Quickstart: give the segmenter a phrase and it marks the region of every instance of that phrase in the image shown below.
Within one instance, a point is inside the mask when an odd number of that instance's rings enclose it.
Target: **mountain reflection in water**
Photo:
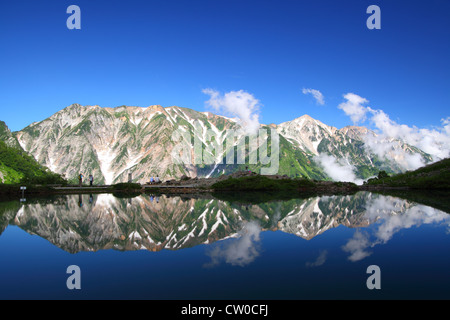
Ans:
[[[177,250],[230,238],[237,240],[217,243],[207,253],[211,260],[205,267],[217,265],[222,262],[243,266],[253,261],[259,254],[260,233],[267,230],[284,232],[309,240],[331,229],[341,225],[350,228],[359,228],[342,248],[348,255],[349,261],[357,261],[369,256],[374,246],[385,244],[400,230],[425,224],[440,223],[450,226],[450,215],[442,211],[404,199],[365,192],[352,195],[318,196],[302,199],[295,199],[255,204],[247,204],[219,200],[211,196],[193,197],[141,195],[133,198],[118,198],[111,194],[87,195],[68,195],[34,201],[16,206],[0,206],[0,233],[9,225],[16,225],[28,233],[37,235],[66,251],[72,253],[110,249],[125,251],[143,249],[157,252],[164,249]],[[315,261],[308,262],[309,267],[323,264],[327,257],[327,251],[321,251]],[[372,225],[370,232],[364,228]]]

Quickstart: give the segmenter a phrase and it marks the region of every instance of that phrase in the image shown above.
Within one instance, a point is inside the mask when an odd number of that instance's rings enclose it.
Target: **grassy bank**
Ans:
[[[305,179],[272,179],[264,176],[257,175],[253,176],[249,176],[237,178],[233,178],[231,177],[225,180],[216,183],[212,185],[212,189],[216,191],[281,191],[296,190],[302,187],[304,188],[313,187],[314,183],[312,181]]]
[[[367,187],[379,187],[384,188],[388,187],[429,190],[450,190],[450,159],[445,159],[438,162],[425,166],[413,171],[410,171],[392,176],[382,175],[376,178],[370,179],[368,181],[365,185]]]
[[[357,186],[353,183],[343,182],[317,181],[301,178],[296,178],[292,179],[287,177],[279,177],[255,175],[236,178],[231,177],[225,180],[215,183],[210,187],[216,192],[230,192],[234,191],[247,192],[258,192],[262,191],[271,192],[303,192],[328,191],[332,192],[347,191],[352,191],[357,190]]]

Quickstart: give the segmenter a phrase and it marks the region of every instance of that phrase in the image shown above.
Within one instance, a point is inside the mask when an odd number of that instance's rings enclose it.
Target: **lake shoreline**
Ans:
[[[60,186],[56,187],[48,186],[28,186],[23,195],[41,195],[64,194],[115,193],[156,193],[167,194],[180,193],[184,194],[195,193],[234,192],[267,192],[288,191],[293,192],[298,191],[299,193],[308,192],[331,193],[339,193],[346,192],[353,193],[359,191],[388,191],[392,190],[401,191],[416,191],[425,190],[429,191],[431,188],[414,188],[402,186],[397,186],[367,185],[357,186],[343,182],[335,183],[321,182],[316,185],[310,187],[306,186],[293,189],[257,189],[253,190],[249,189],[239,189],[227,188],[219,189],[210,187],[183,185],[142,185],[138,188],[123,189],[112,186],[103,186],[64,187]],[[21,196],[22,192],[19,186],[14,187],[0,188],[0,195],[5,196]]]
[[[253,172],[242,171],[231,174],[212,178],[192,178],[184,177],[179,180],[169,180],[155,184],[123,183],[112,185],[96,185],[92,186],[86,185],[81,186],[69,185],[26,186],[26,190],[22,190],[20,185],[0,185],[0,197],[19,197],[80,194],[93,194],[108,193],[124,195],[133,195],[150,193],[171,195],[178,194],[188,195],[193,194],[221,194],[238,193],[242,194],[259,192],[275,194],[287,193],[294,197],[310,194],[330,195],[335,194],[352,194],[359,191],[382,192],[426,191],[430,191],[429,187],[422,188],[403,186],[394,186],[387,184],[367,184],[359,185],[349,182],[319,181],[299,178],[290,178],[285,175],[262,176]],[[449,189],[436,189],[445,192]]]
[[[179,197],[188,199],[193,198],[201,198],[216,199],[224,201],[250,204],[267,203],[302,198],[326,196],[351,196],[359,192],[368,192],[401,198],[434,207],[450,214],[450,190],[446,189],[424,189],[375,185],[375,186],[366,185],[350,188],[345,184],[332,187],[327,187],[328,183],[318,187],[301,188],[293,190],[217,190],[212,188],[188,186],[144,185],[138,188],[130,189],[114,188],[111,186],[55,187],[57,188],[45,187],[36,187],[28,189],[23,193],[17,188],[13,188],[14,192],[5,193],[0,191],[0,202],[16,201],[20,201],[24,203],[35,201],[40,198],[76,195],[110,194],[118,198],[132,198],[144,195],[153,196]]]
[[[143,185],[139,188],[121,189],[117,189],[112,186],[55,187],[43,186],[35,186],[27,187],[23,194],[25,195],[53,195],[76,194],[121,193],[147,193],[170,194],[186,194],[209,193],[224,193],[237,192],[241,193],[262,192],[281,192],[286,191],[302,193],[318,193],[323,194],[346,193],[352,193],[360,191],[410,191],[431,190],[428,188],[421,189],[405,187],[382,186],[378,185],[370,186],[364,185],[355,187],[342,182],[342,185],[326,184],[321,184],[311,187],[300,187],[296,189],[292,189],[288,190],[284,189],[269,189],[265,190],[261,189],[255,190],[218,189],[205,187],[177,185],[172,186],[162,185]],[[22,196],[22,192],[19,187],[0,190],[0,196]]]

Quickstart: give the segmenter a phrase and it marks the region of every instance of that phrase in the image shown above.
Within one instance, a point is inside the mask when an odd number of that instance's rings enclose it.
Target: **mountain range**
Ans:
[[[227,117],[180,107],[165,107],[154,105],[146,108],[127,106],[111,108],[73,104],[42,121],[33,123],[18,132],[10,132],[4,123],[0,124],[0,139],[10,147],[22,150],[31,155],[41,165],[73,182],[77,180],[78,173],[94,175],[94,184],[111,184],[127,181],[130,172],[134,182],[145,183],[157,176],[164,180],[187,177],[211,177],[247,169],[257,172],[269,165],[249,162],[252,152],[247,145],[245,152],[245,163],[226,164],[225,159],[231,148],[226,144],[227,132],[237,132],[236,140],[244,138],[239,120]],[[365,127],[349,126],[338,129],[305,115],[293,120],[279,124],[260,125],[264,129],[277,131],[279,138],[279,164],[277,174],[321,180],[361,181],[376,175],[381,169],[394,174],[408,169],[407,157],[419,157],[424,164],[433,160],[429,154],[398,139],[381,138],[374,132]],[[176,163],[173,155],[179,143],[174,137],[176,132],[185,133],[200,140],[200,145],[204,154],[209,153],[215,161],[211,163]],[[196,146],[193,138],[189,143],[188,157],[193,160]],[[0,166],[1,181],[7,181],[8,172]],[[212,152],[213,146],[223,145],[223,152]],[[383,156],[373,147],[378,144],[383,146]],[[272,149],[270,132],[267,139],[268,149]],[[215,139],[208,138],[210,132],[214,133]]]

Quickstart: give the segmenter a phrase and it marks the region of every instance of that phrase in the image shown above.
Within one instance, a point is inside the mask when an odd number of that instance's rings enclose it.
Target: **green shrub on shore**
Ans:
[[[114,190],[119,191],[130,191],[141,190],[142,188],[142,186],[140,184],[136,183],[119,183],[112,186]]]
[[[264,176],[256,175],[257,176],[252,176],[237,178],[233,178],[231,177],[225,180],[216,183],[211,186],[215,190],[225,190],[232,191],[236,190],[243,191],[273,191],[278,190],[282,191],[289,190],[297,190],[301,188],[308,187],[314,187],[315,183],[307,179],[277,179],[269,178]]]

